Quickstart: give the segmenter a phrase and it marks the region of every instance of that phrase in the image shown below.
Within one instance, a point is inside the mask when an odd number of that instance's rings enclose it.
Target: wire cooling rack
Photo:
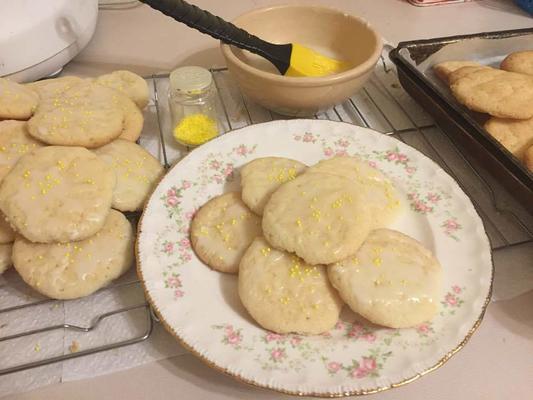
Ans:
[[[402,90],[392,65],[383,56],[372,77],[362,90],[344,103],[314,117],[320,119],[346,122],[373,129],[394,137],[417,149],[434,160],[453,177],[470,197],[483,220],[494,253],[503,253],[515,256],[533,245],[533,218],[498,182],[460,150],[450,138],[440,129],[429,115]],[[42,305],[62,308],[81,305],[78,312],[84,314],[83,299],[66,302],[44,299],[28,289],[12,270],[0,282],[0,352],[2,346],[13,346],[20,338],[37,337],[53,332],[59,333],[56,340],[63,340],[67,333],[76,332],[82,335],[95,334],[106,322],[133,312],[144,312],[144,325],[130,336],[111,341],[78,351],[63,349],[62,353],[43,356],[36,353],[35,359],[11,364],[0,361],[0,376],[49,364],[137,343],[149,339],[157,319],[142,295],[140,283],[133,272],[92,296],[107,294],[116,294],[125,289],[137,291],[139,301],[94,315],[85,325],[64,320],[59,323],[53,323],[45,318],[31,329],[21,331],[5,329],[10,321],[15,321],[22,316],[35,315],[37,322]],[[146,112],[145,130],[153,130],[141,136],[140,144],[150,149],[167,168],[187,153],[188,149],[178,146],[172,138],[167,99],[168,73],[147,78],[152,94],[151,101]],[[252,124],[285,118],[256,105],[243,96],[232,77],[225,68],[212,68],[212,72],[218,92],[219,118],[225,132]],[[17,302],[12,305],[1,301],[14,293],[20,291]],[[498,257],[499,262],[505,262],[505,258]],[[138,215],[130,215],[135,221]]]

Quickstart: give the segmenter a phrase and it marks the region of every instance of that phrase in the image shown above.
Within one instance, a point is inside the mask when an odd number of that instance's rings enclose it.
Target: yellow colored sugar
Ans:
[[[212,139],[218,135],[218,130],[216,121],[204,114],[197,113],[199,114],[192,114],[185,117],[180,121],[174,129],[174,135],[175,139],[183,144],[193,146],[200,145]]]

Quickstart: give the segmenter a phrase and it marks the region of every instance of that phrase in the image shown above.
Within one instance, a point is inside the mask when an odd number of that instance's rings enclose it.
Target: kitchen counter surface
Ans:
[[[492,303],[478,331],[464,348],[442,367],[415,382],[393,390],[368,396],[369,399],[383,400],[388,399],[434,400],[445,399],[523,399],[533,392],[533,291],[510,300]],[[95,35],[86,49],[64,69],[68,74],[91,75],[119,68],[127,68],[141,74],[168,71],[179,65],[219,66],[224,64],[215,41],[167,18],[143,5],[124,10],[101,10]],[[290,397],[244,385],[211,369],[191,355],[187,354],[117,373],[91,379],[54,385],[9,397],[13,399],[111,399],[124,398],[129,400],[144,399],[273,399]],[[489,31],[532,27],[533,19],[513,5],[511,1],[475,1],[463,4],[432,7],[414,7],[401,0],[341,0],[319,1],[313,3],[327,5],[364,17],[392,44],[405,40]],[[277,3],[269,0],[198,0],[192,2],[229,20],[251,9]],[[302,1],[284,1],[284,3],[311,3]]]

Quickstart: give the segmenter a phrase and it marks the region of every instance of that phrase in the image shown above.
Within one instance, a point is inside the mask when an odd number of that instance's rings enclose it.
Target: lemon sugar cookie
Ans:
[[[129,71],[123,70],[119,70],[97,77],[95,81],[99,84],[118,91],[127,96],[141,109],[144,109],[148,103],[149,93],[148,85],[144,79],[138,75]]]
[[[12,245],[13,244],[10,243],[6,244],[0,244],[0,275],[12,266]]]
[[[38,104],[39,100],[38,94],[29,88],[17,83],[0,77],[0,120],[5,119],[9,119],[26,120],[30,118],[34,112]]]

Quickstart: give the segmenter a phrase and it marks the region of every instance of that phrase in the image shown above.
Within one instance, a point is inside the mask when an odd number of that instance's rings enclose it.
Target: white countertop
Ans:
[[[465,347],[442,367],[411,384],[368,397],[376,400],[397,398],[417,400],[428,399],[522,399],[533,391],[533,291],[514,299],[491,304],[480,328]],[[66,69],[67,74],[92,75],[122,67],[144,74],[170,70],[176,66],[193,64],[206,66],[223,65],[217,42],[167,18],[143,5],[127,10],[101,10],[95,36],[89,45]],[[288,397],[244,385],[211,369],[191,355],[184,355],[117,373],[87,380],[58,384],[10,397],[14,399],[115,399],[119,397],[129,399],[246,399],[250,398],[265,399]],[[394,43],[405,40],[470,33],[531,27],[533,19],[513,5],[511,1],[476,1],[463,4],[421,8],[412,6],[401,0],[314,0],[313,3],[327,5],[364,17],[381,32],[387,41]],[[197,0],[195,4],[229,20],[250,9],[280,2],[265,0]],[[310,2],[285,0],[285,4]]]

